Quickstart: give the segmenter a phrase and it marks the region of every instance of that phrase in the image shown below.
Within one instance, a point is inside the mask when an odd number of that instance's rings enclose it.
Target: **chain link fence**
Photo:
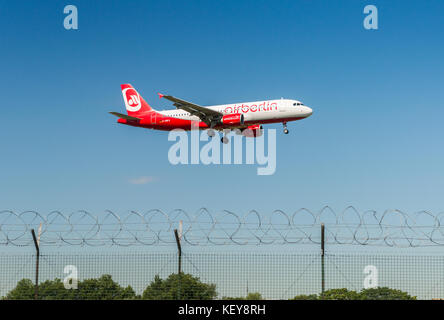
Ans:
[[[184,280],[182,288],[178,279],[173,277],[178,275],[178,255],[174,253],[148,253],[144,252],[122,253],[65,253],[41,254],[39,265],[39,290],[40,298],[60,299],[64,298],[75,299],[198,299],[202,291],[201,284],[213,285],[215,293],[201,296],[207,299],[218,299],[230,297],[242,298],[257,292],[263,299],[290,299],[300,295],[311,295],[321,293],[323,280],[325,284],[325,290],[343,288],[360,292],[364,287],[367,279],[371,276],[377,286],[400,290],[420,299],[437,299],[444,298],[444,256],[428,255],[397,255],[352,253],[354,254],[325,254],[324,259],[324,276],[322,276],[322,258],[320,254],[245,253],[189,253],[182,256],[182,274],[199,278],[199,281]],[[36,254],[0,254],[0,294],[3,298],[16,299],[20,298],[33,299],[35,292]],[[22,294],[17,294],[18,284],[23,279],[29,279],[26,286],[22,286]],[[150,296],[147,292],[147,287],[160,292]],[[73,279],[77,280],[77,288],[73,287]],[[96,283],[88,283],[88,279],[95,279]],[[160,281],[156,290],[156,276]],[[124,295],[125,289],[132,294]],[[61,279],[57,284],[54,279]],[[171,280],[168,288],[167,279]]]
[[[276,211],[264,218],[253,210],[242,216],[228,211],[212,213],[203,208],[193,216],[180,209],[166,214],[158,210],[151,210],[143,214],[133,212],[121,217],[109,211],[101,215],[80,211],[69,214],[54,212],[44,215],[31,211],[20,213],[0,211],[0,298],[5,299],[223,299],[235,298],[268,299],[319,298],[330,292],[333,298],[350,297],[371,287],[396,289],[397,298],[410,296],[419,299],[444,299],[444,254],[429,252],[428,247],[440,248],[444,242],[441,214],[432,214],[424,211],[410,215],[394,209],[379,213],[370,210],[362,213],[351,207],[337,214],[328,206],[316,213],[301,209],[292,214]],[[34,230],[39,247],[38,253],[30,230]],[[179,229],[180,245],[176,247],[175,232]],[[371,253],[368,248],[378,248],[378,253]],[[408,253],[400,253],[403,247],[409,249]]]

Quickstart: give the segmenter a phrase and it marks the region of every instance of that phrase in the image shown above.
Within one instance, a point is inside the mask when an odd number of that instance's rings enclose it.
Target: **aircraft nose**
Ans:
[[[312,115],[313,111],[312,109],[306,106],[304,108],[304,112],[306,115],[306,117],[308,117]]]

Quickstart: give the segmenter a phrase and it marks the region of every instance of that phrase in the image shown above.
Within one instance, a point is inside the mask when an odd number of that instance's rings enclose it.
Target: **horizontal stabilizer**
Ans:
[[[123,119],[136,121],[141,120],[140,118],[134,117],[127,115],[116,112],[108,112],[111,114],[119,118],[123,118]]]

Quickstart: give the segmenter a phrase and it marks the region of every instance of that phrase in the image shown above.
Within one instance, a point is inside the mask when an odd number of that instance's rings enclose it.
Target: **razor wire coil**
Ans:
[[[326,229],[325,240],[327,244],[403,247],[444,246],[444,212],[436,214],[426,211],[407,213],[397,209],[392,209],[381,212],[370,210],[360,212],[353,205],[337,213],[330,206],[326,206],[316,212],[303,208],[299,209],[292,213],[276,210],[266,215],[261,215],[255,209],[242,215],[228,210],[212,211],[206,208],[201,208],[195,214],[190,214],[180,208],[167,213],[157,208],[143,212],[132,211],[119,215],[110,210],[97,214],[82,210],[69,213],[55,211],[45,214],[34,211],[15,212],[10,210],[0,211],[0,245],[21,246],[33,246],[33,241],[29,231],[41,228],[40,243],[46,246],[143,246],[166,244],[175,244],[173,230],[178,228],[181,220],[183,225],[182,241],[188,245],[196,246],[207,245],[258,245],[281,244],[320,244],[320,224],[324,224]]]

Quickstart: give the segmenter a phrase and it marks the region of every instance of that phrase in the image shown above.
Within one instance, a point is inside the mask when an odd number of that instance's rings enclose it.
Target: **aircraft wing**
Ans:
[[[116,112],[108,112],[111,114],[117,117],[122,118],[128,120],[135,120],[133,121],[141,120],[140,118],[134,117],[127,115]]]
[[[159,98],[164,98],[170,101],[172,101],[174,106],[179,109],[182,109],[198,117],[209,126],[212,127],[218,122],[224,115],[220,112],[204,107],[195,104],[169,95],[164,95],[159,93]]]

